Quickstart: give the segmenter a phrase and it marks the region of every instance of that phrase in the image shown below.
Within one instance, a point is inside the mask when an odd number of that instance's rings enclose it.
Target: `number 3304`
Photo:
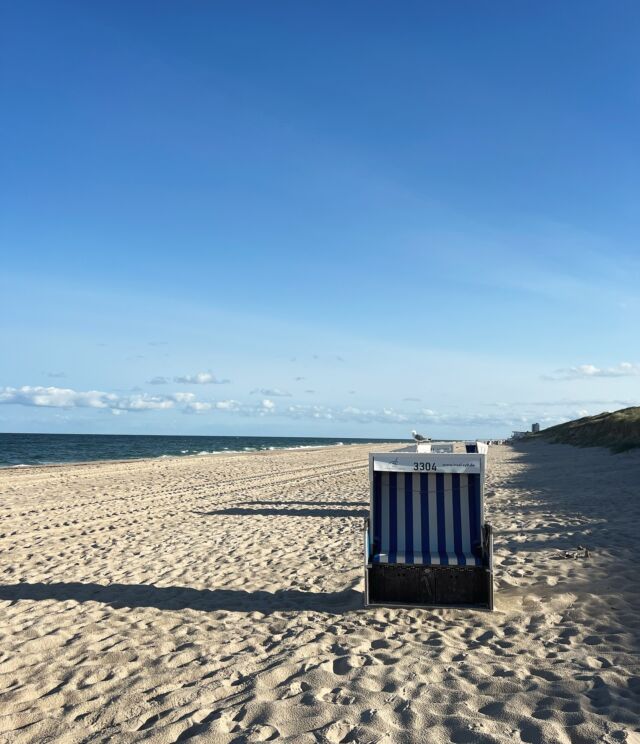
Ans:
[[[426,462],[414,462],[413,471],[429,471],[436,472],[437,468],[435,463]]]

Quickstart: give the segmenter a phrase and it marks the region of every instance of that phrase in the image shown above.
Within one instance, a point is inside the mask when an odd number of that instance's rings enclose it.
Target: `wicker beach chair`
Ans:
[[[370,455],[369,465],[371,490],[370,513],[365,534],[365,605],[460,606],[493,609],[493,542],[491,525],[485,523],[483,497],[485,453],[469,453],[463,454],[403,452]]]

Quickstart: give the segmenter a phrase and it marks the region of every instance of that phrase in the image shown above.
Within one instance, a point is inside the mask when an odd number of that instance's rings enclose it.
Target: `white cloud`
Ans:
[[[48,387],[40,386],[23,386],[19,388],[5,387],[0,389],[0,404],[14,404],[28,406],[64,408],[80,407],[97,408],[108,408],[112,407],[111,403],[117,401],[117,396],[97,391],[77,392],[71,389],[52,386]]]
[[[185,408],[185,413],[200,413],[208,411],[220,411],[225,413],[236,414],[249,417],[262,416],[274,413],[276,409],[276,404],[269,399],[265,399],[258,403],[244,404],[236,400],[230,399],[209,403],[199,402],[189,403]]]
[[[289,405],[281,414],[290,418],[301,419],[309,418],[334,420],[344,422],[373,423],[404,423],[413,419],[408,414],[400,413],[388,408],[380,410],[366,409],[350,406],[333,408],[325,406],[313,405]]]
[[[639,405],[640,399],[559,399],[557,400],[535,401],[529,401],[509,403],[494,403],[490,405],[506,409],[510,408],[539,407],[577,407],[582,409],[586,406],[614,409],[617,409]]]
[[[239,410],[241,406],[240,402],[230,399],[232,400],[225,400],[219,401],[215,403],[215,408],[219,410],[228,410],[232,411]]]
[[[129,412],[180,410],[186,413],[251,417],[273,416],[299,420],[324,420],[344,423],[400,425],[408,430],[421,427],[424,433],[443,428],[455,434],[462,427],[475,429],[480,433],[487,433],[498,428],[502,430],[509,428],[518,429],[527,428],[534,421],[549,425],[588,414],[583,401],[576,400],[559,402],[557,406],[548,404],[551,410],[541,410],[542,404],[510,404],[509,408],[495,407],[491,413],[469,413],[441,412],[428,408],[416,410],[397,410],[391,407],[375,408],[362,408],[355,406],[329,406],[292,403],[281,408],[268,396],[257,402],[244,403],[236,400],[200,401],[192,392],[179,392],[162,395],[152,395],[143,392],[113,393],[95,390],[77,391],[70,388],[36,386],[0,387],[0,404],[67,409],[81,408],[103,410],[118,415]]]
[[[214,410],[229,411],[239,411],[242,406],[238,401],[232,400],[231,399],[214,402],[193,401],[188,403],[184,410],[185,413],[202,413]]]
[[[528,413],[501,411],[495,414],[464,414],[442,413],[427,408],[412,412],[400,411],[390,407],[376,409],[351,406],[334,407],[318,405],[291,404],[279,409],[273,400],[266,398],[257,404],[248,404],[233,400],[224,400],[211,403],[195,401],[188,402],[184,409],[185,413],[203,413],[219,411],[223,413],[250,417],[272,415],[285,418],[300,420],[328,420],[345,423],[404,425],[408,427],[407,432],[413,425],[454,427],[471,426],[485,429],[489,427],[507,427],[522,428],[534,420],[556,423],[572,417],[573,411],[564,416],[557,415],[551,416],[537,415],[533,417]]]
[[[176,402],[172,397],[139,395],[118,399],[110,408],[132,411],[155,410],[164,410],[173,408]]]
[[[259,394],[264,396],[277,397],[291,397],[291,393],[281,390],[277,388],[257,388],[250,391],[250,394]]]
[[[169,384],[169,380],[167,377],[161,376],[157,376],[148,381],[148,384],[157,385]]]
[[[205,413],[211,411],[220,411],[230,413],[236,413],[245,416],[261,416],[275,411],[275,404],[269,400],[265,400],[258,404],[243,404],[237,400],[229,399],[212,402],[193,401],[188,403],[184,409],[184,413]]]
[[[640,376],[640,364],[627,362],[623,362],[615,366],[600,368],[592,364],[584,364],[568,368],[558,369],[554,374],[545,376],[544,379],[557,381],[599,378],[608,378]]]
[[[440,413],[428,408],[416,412],[398,411],[390,407],[379,409],[364,409],[353,406],[331,407],[293,404],[278,412],[278,415],[296,419],[326,419],[345,423],[382,424],[401,424],[407,426],[407,434],[411,426],[432,426],[456,428],[472,426],[484,432],[491,428],[523,428],[535,420],[545,423],[556,423],[571,418],[572,415],[547,417],[539,415],[535,417],[514,413],[500,413],[495,415]]]
[[[64,408],[82,408],[105,409],[128,411],[161,410],[173,408],[176,402],[183,402],[179,394],[168,396],[153,396],[145,394],[121,395],[99,391],[78,391],[68,388],[33,386],[23,386],[18,388],[8,387],[0,388],[0,404],[10,404],[35,407]]]
[[[195,400],[196,397],[194,393],[179,392],[177,393],[172,393],[169,397],[175,401],[181,403],[188,403]]]
[[[195,401],[188,403],[184,410],[185,413],[202,413],[212,410],[212,403]]]
[[[231,381],[227,379],[217,379],[211,372],[199,372],[193,375],[180,376],[174,377],[174,382],[181,384],[226,384]]]

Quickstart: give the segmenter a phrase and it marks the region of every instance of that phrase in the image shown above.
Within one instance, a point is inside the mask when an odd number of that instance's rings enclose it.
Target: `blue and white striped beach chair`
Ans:
[[[365,601],[367,605],[467,606],[493,609],[492,553],[493,549],[491,526],[484,522],[483,494],[485,459],[484,453],[453,454],[400,452],[370,455],[371,504],[365,542]]]

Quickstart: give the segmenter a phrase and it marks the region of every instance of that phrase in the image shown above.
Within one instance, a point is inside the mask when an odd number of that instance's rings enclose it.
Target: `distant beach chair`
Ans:
[[[450,442],[431,442],[431,447],[430,451],[433,453],[454,453],[454,443]]]
[[[365,534],[365,605],[456,606],[493,609],[493,539],[491,526],[485,523],[483,501],[485,453],[450,454],[445,453],[397,452],[370,455],[369,464],[371,490],[370,513]]]
[[[475,441],[466,441],[465,444],[465,449],[467,453],[476,453],[487,454],[489,445],[485,442]]]

